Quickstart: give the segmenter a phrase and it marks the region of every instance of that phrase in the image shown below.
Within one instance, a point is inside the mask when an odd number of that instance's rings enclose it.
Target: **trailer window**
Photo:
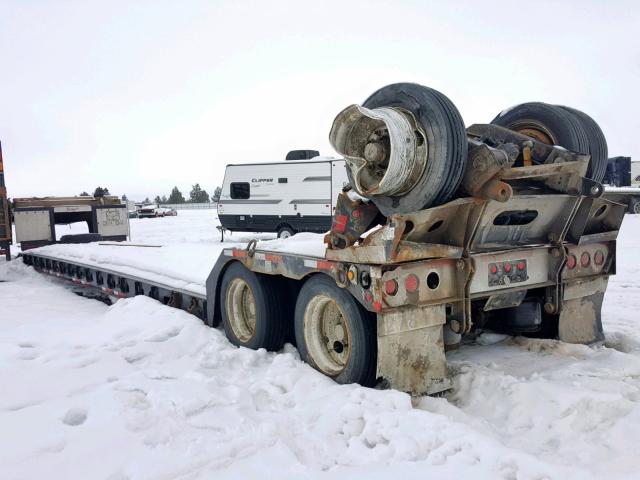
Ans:
[[[230,195],[232,199],[248,199],[250,196],[250,184],[247,182],[232,182],[230,185]]]
[[[278,178],[278,183],[288,183],[288,178],[285,178],[282,177]]]

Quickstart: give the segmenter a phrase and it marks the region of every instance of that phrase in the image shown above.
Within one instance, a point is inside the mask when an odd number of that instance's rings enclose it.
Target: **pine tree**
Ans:
[[[219,201],[222,190],[219,186],[215,188],[212,198],[212,202],[216,203]]]
[[[109,196],[110,194],[108,188],[97,187],[94,192],[93,196],[97,198],[100,197]]]
[[[178,190],[177,186],[175,186],[172,190],[170,195],[168,199],[168,203],[173,204],[178,204],[185,203],[185,199],[182,193]]]
[[[194,184],[190,193],[190,202],[195,203],[209,203],[209,194],[204,190],[200,187],[199,183]]]

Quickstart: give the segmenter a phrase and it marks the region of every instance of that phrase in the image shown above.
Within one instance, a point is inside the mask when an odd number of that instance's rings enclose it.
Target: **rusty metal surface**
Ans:
[[[328,250],[325,255],[328,260],[354,263],[371,264],[392,264],[434,258],[461,258],[463,250],[459,247],[453,247],[448,245],[407,242],[402,241],[394,248],[393,241],[388,241],[381,245],[366,245],[350,247],[345,249],[337,250]]]
[[[393,295],[382,293],[383,309],[413,305],[420,305],[461,301],[464,297],[464,278],[460,278],[458,274],[459,269],[457,260],[449,259],[437,259],[437,260],[417,262],[384,272],[381,278],[381,282],[394,281],[399,285],[398,292]],[[417,282],[417,288],[412,292],[407,291],[405,284],[410,276]]]
[[[461,258],[469,232],[474,230],[478,214],[484,204],[481,200],[465,198],[453,201],[441,206],[409,214],[391,216],[386,224],[368,235],[362,242],[343,249],[326,251],[327,259],[346,262],[380,264],[388,264],[432,258]]]
[[[505,203],[492,201],[488,202],[479,222],[470,246],[470,251],[480,251],[519,248],[526,246],[545,244],[561,241],[563,233],[574,212],[575,205],[580,201],[580,197],[548,194],[550,195],[516,195],[509,201]],[[535,214],[528,222],[526,217],[531,217]]]
[[[359,239],[361,235],[371,228],[374,221],[379,212],[376,206],[372,202],[366,203],[358,199],[352,200],[347,193],[341,192],[338,197],[334,212],[331,229],[324,239],[329,249],[340,249],[348,247],[356,243]]]
[[[451,384],[448,378],[443,337],[443,326],[445,322],[445,309],[443,304],[438,306],[397,309],[378,315],[378,353],[377,376],[382,378],[391,388],[417,395],[437,393],[449,389]]]
[[[491,199],[504,202],[510,199],[513,193],[511,186],[499,180],[500,175],[512,166],[518,153],[518,149],[513,145],[508,145],[501,149],[493,148],[485,144],[469,141],[469,150],[467,168],[462,183],[462,187],[469,196],[485,199]]]
[[[495,125],[485,124],[474,124],[467,128],[467,136],[477,141],[491,145],[497,145],[512,144],[517,146],[523,150],[528,147],[529,160],[533,165],[537,164],[567,162],[576,161],[581,155],[559,148],[553,146],[554,142],[548,143],[549,136],[542,136],[536,137]],[[524,155],[521,150],[521,153],[516,160],[515,166],[524,166]]]
[[[617,235],[627,209],[626,206],[606,199],[602,198],[583,198],[578,210],[569,227],[566,237],[569,242],[574,243],[578,243],[584,235],[590,235],[608,233],[611,235]]]

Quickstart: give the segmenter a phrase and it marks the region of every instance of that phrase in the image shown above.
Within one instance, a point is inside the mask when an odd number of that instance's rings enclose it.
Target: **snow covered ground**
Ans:
[[[640,216],[626,216],[619,242],[618,275],[611,279],[604,306],[605,346],[596,348],[486,334],[448,356],[455,389],[444,398],[423,398],[414,405],[406,394],[336,384],[299,361],[295,348],[288,346],[279,354],[231,347],[221,331],[205,327],[197,318],[144,297],[122,300],[111,306],[77,296],[50,278],[44,278],[17,261],[0,265],[0,479],[104,479],[317,478],[340,475],[349,478],[592,479],[640,478],[640,408],[640,290]],[[177,217],[132,221],[132,241],[163,246],[150,248],[161,262],[162,274],[172,278],[180,267],[197,286],[221,247],[212,211],[181,211]],[[195,265],[178,265],[176,253],[181,249],[197,252],[203,259]],[[236,234],[228,243],[245,240],[248,235]]]

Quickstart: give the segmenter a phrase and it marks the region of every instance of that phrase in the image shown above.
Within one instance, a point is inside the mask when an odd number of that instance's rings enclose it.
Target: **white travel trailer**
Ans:
[[[218,207],[219,220],[223,228],[230,231],[277,232],[279,237],[285,238],[299,232],[325,232],[330,230],[334,206],[337,196],[348,181],[344,160],[317,156],[311,159],[266,163],[227,165]]]

